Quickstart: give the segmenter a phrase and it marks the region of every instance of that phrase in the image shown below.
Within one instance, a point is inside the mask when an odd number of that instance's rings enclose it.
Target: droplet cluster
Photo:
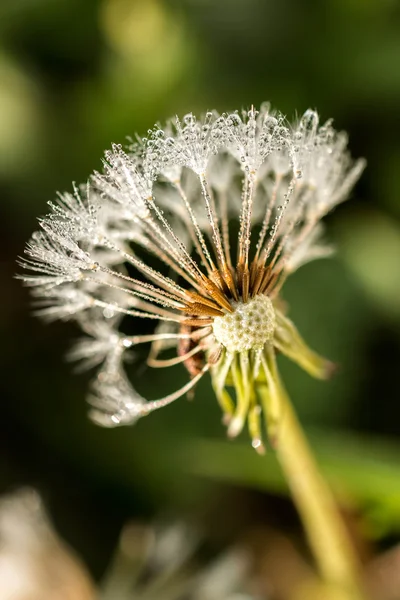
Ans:
[[[307,261],[328,255],[332,249],[323,242],[321,218],[346,198],[365,165],[363,160],[353,162],[347,150],[347,134],[333,130],[331,120],[321,125],[316,111],[309,110],[292,124],[265,102],[260,108],[224,113],[209,111],[199,118],[190,113],[149,129],[145,137],[136,137],[128,148],[115,143],[104,155],[103,169],[50,204],[50,213],[40,220],[40,231],[34,233],[19,264],[29,272],[21,277],[38,301],[40,315],[47,320],[73,319],[86,335],[69,355],[86,368],[98,367],[89,398],[96,411],[91,416],[104,425],[132,422],[140,416],[144,401],[135,391],[126,376],[124,364],[132,345],[152,343],[151,361],[159,366],[188,365],[193,356],[207,358],[202,371],[176,392],[147,405],[146,414],[186,394],[211,366],[216,366],[223,355],[215,347],[217,342],[233,353],[262,348],[268,343],[274,344],[275,314],[270,297],[276,298],[286,277]],[[152,334],[136,333],[127,318],[149,319],[158,324]],[[177,358],[162,359],[162,352],[175,347]],[[230,246],[236,222],[239,226],[237,243]],[[232,298],[249,297],[259,294],[247,302],[233,302]],[[231,303],[234,312],[224,314]],[[212,322],[215,337],[208,334]],[[185,339],[188,351],[182,354]],[[188,329],[182,331],[182,318]]]
[[[259,295],[245,303],[241,302],[233,303],[234,311],[221,317],[215,317],[213,325],[213,330],[216,340],[224,346],[230,353],[261,349],[268,342],[272,340],[275,328],[275,312],[271,301],[269,297],[264,295]]]

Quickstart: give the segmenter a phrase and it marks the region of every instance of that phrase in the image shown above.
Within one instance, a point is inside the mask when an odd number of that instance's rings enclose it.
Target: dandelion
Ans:
[[[309,348],[286,313],[280,294],[287,277],[306,262],[329,255],[332,247],[324,243],[321,219],[339,203],[345,200],[364,167],[364,160],[352,161],[347,150],[347,135],[335,131],[330,120],[321,126],[317,112],[310,110],[292,124],[264,103],[259,110],[225,113],[208,112],[200,121],[192,114],[155,127],[126,150],[116,144],[105,155],[103,172],[94,174],[87,185],[59,198],[57,204],[50,204],[51,213],[40,221],[41,231],[34,235],[20,263],[35,274],[22,277],[40,302],[39,312],[46,318],[75,319],[88,336],[71,355],[98,369],[89,397],[92,418],[101,425],[112,426],[131,423],[187,394],[192,394],[198,382],[209,372],[229,437],[236,437],[247,423],[253,447],[262,455],[265,447],[261,420],[265,419],[269,442],[278,449],[286,472],[299,462],[299,437],[287,461],[284,439],[293,439],[294,424],[276,364],[276,352],[282,353],[316,378],[326,379],[334,366]],[[148,363],[153,369],[183,365],[188,373],[187,384],[158,399],[147,401],[136,392],[124,371],[125,357],[139,344],[150,344]],[[129,317],[154,320],[154,332],[146,335],[124,334]],[[165,357],[165,351],[175,349],[175,356]]]
[[[30,257],[21,263],[36,274],[23,277],[43,306],[39,310],[46,319],[75,319],[88,336],[70,355],[84,360],[88,366],[100,365],[90,396],[93,419],[106,425],[128,424],[193,390],[200,379],[209,371],[230,437],[238,436],[247,419],[253,446],[260,452],[264,450],[260,422],[262,410],[266,415],[271,441],[279,421],[275,357],[278,350],[316,377],[327,378],[333,365],[310,351],[285,313],[279,294],[286,277],[307,261],[330,254],[332,249],[321,241],[323,231],[319,220],[346,196],[364,167],[363,161],[352,162],[346,150],[347,136],[334,130],[330,121],[319,128],[317,113],[309,109],[293,126],[265,103],[260,109],[219,115],[210,111],[200,122],[191,114],[152,131],[126,152],[116,144],[104,157],[104,173],[95,173],[88,186],[60,196],[56,204],[50,203],[51,214],[40,221],[42,231],[34,235],[25,252]],[[184,364],[189,374],[188,384],[164,397],[146,403],[127,380],[123,370],[125,353],[137,344],[152,343],[148,364],[155,368]],[[123,316],[154,319],[158,324],[153,335],[125,336],[121,328]],[[257,384],[268,386],[269,398],[262,403],[257,394]],[[176,358],[162,358],[160,354],[175,346]],[[240,224],[237,244],[232,240],[235,221]],[[232,387],[236,398],[227,390]]]

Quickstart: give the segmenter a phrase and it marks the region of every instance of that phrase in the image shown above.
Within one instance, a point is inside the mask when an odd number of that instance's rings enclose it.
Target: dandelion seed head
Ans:
[[[364,167],[364,161],[350,159],[346,133],[335,131],[331,120],[321,125],[317,111],[311,109],[292,123],[265,102],[261,107],[219,114],[213,110],[198,118],[191,113],[151,129],[127,149],[116,143],[105,153],[103,172],[95,172],[86,184],[58,197],[56,203],[50,203],[50,214],[39,221],[41,230],[33,235],[20,264],[31,273],[19,277],[32,289],[39,315],[46,319],[73,319],[85,335],[68,355],[84,368],[98,368],[90,391],[91,417],[104,426],[128,424],[186,394],[193,394],[198,381],[209,373],[231,437],[239,434],[247,418],[253,446],[260,452],[264,449],[260,427],[261,406],[253,388],[261,380],[273,396],[277,377],[274,359],[276,350],[284,354],[316,377],[326,377],[329,364],[310,350],[284,312],[280,294],[287,277],[306,262],[329,255],[333,250],[325,241],[321,219],[336,205],[346,199]],[[152,369],[184,365],[190,378],[180,389],[148,402],[134,388],[125,371],[125,361],[135,359],[133,350],[137,344],[151,344],[147,363]],[[152,329],[146,334],[135,333],[135,319],[146,319]],[[166,349],[173,349],[177,356],[165,358]],[[234,387],[234,399],[226,390]]]

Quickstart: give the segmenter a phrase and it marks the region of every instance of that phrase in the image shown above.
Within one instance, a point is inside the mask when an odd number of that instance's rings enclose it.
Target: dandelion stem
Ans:
[[[361,600],[365,597],[362,592],[359,577],[359,566],[357,557],[331,491],[321,474],[294,410],[285,390],[280,384],[282,408],[276,452],[309,541],[316,563],[323,578],[336,594],[337,600]],[[260,385],[258,391],[261,396],[267,392],[267,386]]]

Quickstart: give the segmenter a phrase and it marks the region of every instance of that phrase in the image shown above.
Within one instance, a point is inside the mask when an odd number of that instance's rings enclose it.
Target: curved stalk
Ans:
[[[365,600],[360,580],[358,560],[344,523],[338,510],[332,493],[321,474],[286,391],[279,381],[281,408],[278,435],[275,441],[275,450],[306,532],[314,557],[323,578],[336,593],[338,600]],[[260,384],[257,391],[262,398],[267,394],[266,402],[269,403],[269,391],[267,385]],[[274,378],[279,377],[275,371]]]

